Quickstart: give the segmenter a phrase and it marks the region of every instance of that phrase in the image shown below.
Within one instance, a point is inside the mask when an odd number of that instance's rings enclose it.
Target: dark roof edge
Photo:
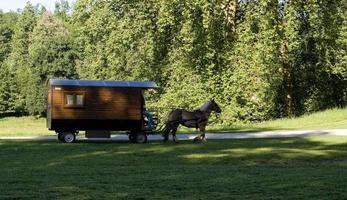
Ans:
[[[60,79],[49,79],[48,84],[54,86],[70,86],[91,87],[115,87],[136,88],[140,88],[145,89],[158,88],[157,84],[155,82],[151,81],[128,81],[108,80],[80,80]]]

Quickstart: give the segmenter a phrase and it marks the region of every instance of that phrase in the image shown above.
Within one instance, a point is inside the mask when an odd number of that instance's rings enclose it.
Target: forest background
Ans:
[[[49,78],[66,79],[128,80],[154,80],[160,87],[157,92],[147,96],[148,106],[157,108],[163,113],[171,108],[178,107],[194,109],[213,97],[224,110],[215,120],[219,123],[230,124],[236,121],[247,121],[254,122],[277,118],[298,116],[307,113],[335,107],[345,107],[347,103],[347,0],[270,0],[266,1],[250,0],[92,0],[77,0],[73,6],[66,1],[57,2],[54,12],[49,12],[41,5],[27,4],[24,9],[16,12],[0,12],[0,116],[23,115],[45,116],[46,106],[46,83]]]

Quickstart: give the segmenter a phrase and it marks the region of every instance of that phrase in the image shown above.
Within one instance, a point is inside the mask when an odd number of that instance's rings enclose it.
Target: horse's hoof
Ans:
[[[195,142],[199,141],[201,139],[198,137],[196,137],[192,140]]]
[[[164,137],[163,142],[167,142],[169,138],[168,137]]]

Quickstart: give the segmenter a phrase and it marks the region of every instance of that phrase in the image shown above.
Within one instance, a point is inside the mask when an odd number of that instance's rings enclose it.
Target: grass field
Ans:
[[[269,139],[215,140],[204,143],[193,143],[187,141],[177,145],[170,143],[153,142],[143,145],[124,143],[96,143],[80,142],[73,144],[66,144],[54,142],[34,141],[10,141],[0,140],[0,199],[134,199],[138,200],[151,199],[208,199],[347,199],[347,137],[310,137],[312,138]]]
[[[225,131],[231,130],[238,131],[261,131],[284,130],[307,130],[311,129],[313,130],[322,129],[326,129],[347,128],[347,108],[343,109],[331,109],[320,112],[309,114],[294,118],[286,118],[274,120],[267,121],[259,123],[235,124],[231,126],[218,126],[212,127],[212,130],[219,131]]]
[[[0,118],[0,136],[30,136],[49,135],[53,135],[54,133],[55,132],[49,131],[46,127],[46,120],[45,118],[25,117],[6,117],[4,118]]]
[[[281,119],[259,123],[252,123],[244,124],[237,123],[230,126],[212,125],[207,127],[207,131],[219,132],[220,131],[234,131],[238,132],[247,131],[256,131],[279,130],[287,130],[310,129],[324,129],[343,128],[347,128],[347,108],[345,109],[333,109],[302,116],[297,118],[287,119]],[[0,118],[0,136],[33,136],[50,135],[54,135],[55,133],[47,130],[46,125],[46,121],[44,118],[26,117],[8,117],[4,118]],[[195,129],[180,128],[180,132],[195,132]]]

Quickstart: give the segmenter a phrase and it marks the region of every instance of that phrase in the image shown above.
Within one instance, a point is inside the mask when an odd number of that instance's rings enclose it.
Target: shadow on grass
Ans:
[[[207,199],[254,198],[259,199],[278,198],[321,198],[325,197],[334,198],[343,198],[345,194],[343,188],[346,188],[347,176],[340,176],[346,172],[347,139],[342,137],[324,137],[320,138],[253,139],[231,140],[215,140],[204,143],[194,143],[190,141],[184,141],[179,144],[157,142],[141,145],[124,142],[93,142],[83,141],[73,144],[64,144],[55,142],[33,141],[0,141],[0,192],[0,199],[33,199],[69,198],[88,199]],[[329,195],[324,191],[330,191]]]
[[[230,161],[236,161],[239,163],[241,157],[255,158],[262,158],[262,156],[271,155],[283,159],[291,158],[293,159],[305,157],[305,158],[328,157],[347,153],[347,137],[324,137],[323,142],[314,138],[287,138],[249,139],[223,140],[210,140],[206,142],[180,141],[179,145],[172,142],[164,143],[160,141],[153,141],[146,144],[132,144],[127,141],[87,141],[89,140],[78,141],[73,144],[66,144],[53,141],[48,142],[44,141],[12,141],[0,140],[1,156],[7,155],[10,157],[14,154],[20,158],[25,155],[34,155],[48,156],[44,162],[48,162],[52,159],[64,159],[68,160],[71,155],[90,154],[92,159],[93,152],[97,152],[101,151],[105,152],[101,157],[126,156],[132,157],[133,154],[148,154],[155,159],[165,156],[173,161],[184,162],[191,160],[202,160],[209,157],[203,155],[211,155],[216,158],[209,161],[214,161],[223,160],[223,157],[231,158]],[[316,136],[323,136],[327,133],[322,132]],[[201,154],[201,156],[190,156],[195,154]],[[101,155],[95,157],[99,160]],[[288,157],[289,154],[293,156]]]

